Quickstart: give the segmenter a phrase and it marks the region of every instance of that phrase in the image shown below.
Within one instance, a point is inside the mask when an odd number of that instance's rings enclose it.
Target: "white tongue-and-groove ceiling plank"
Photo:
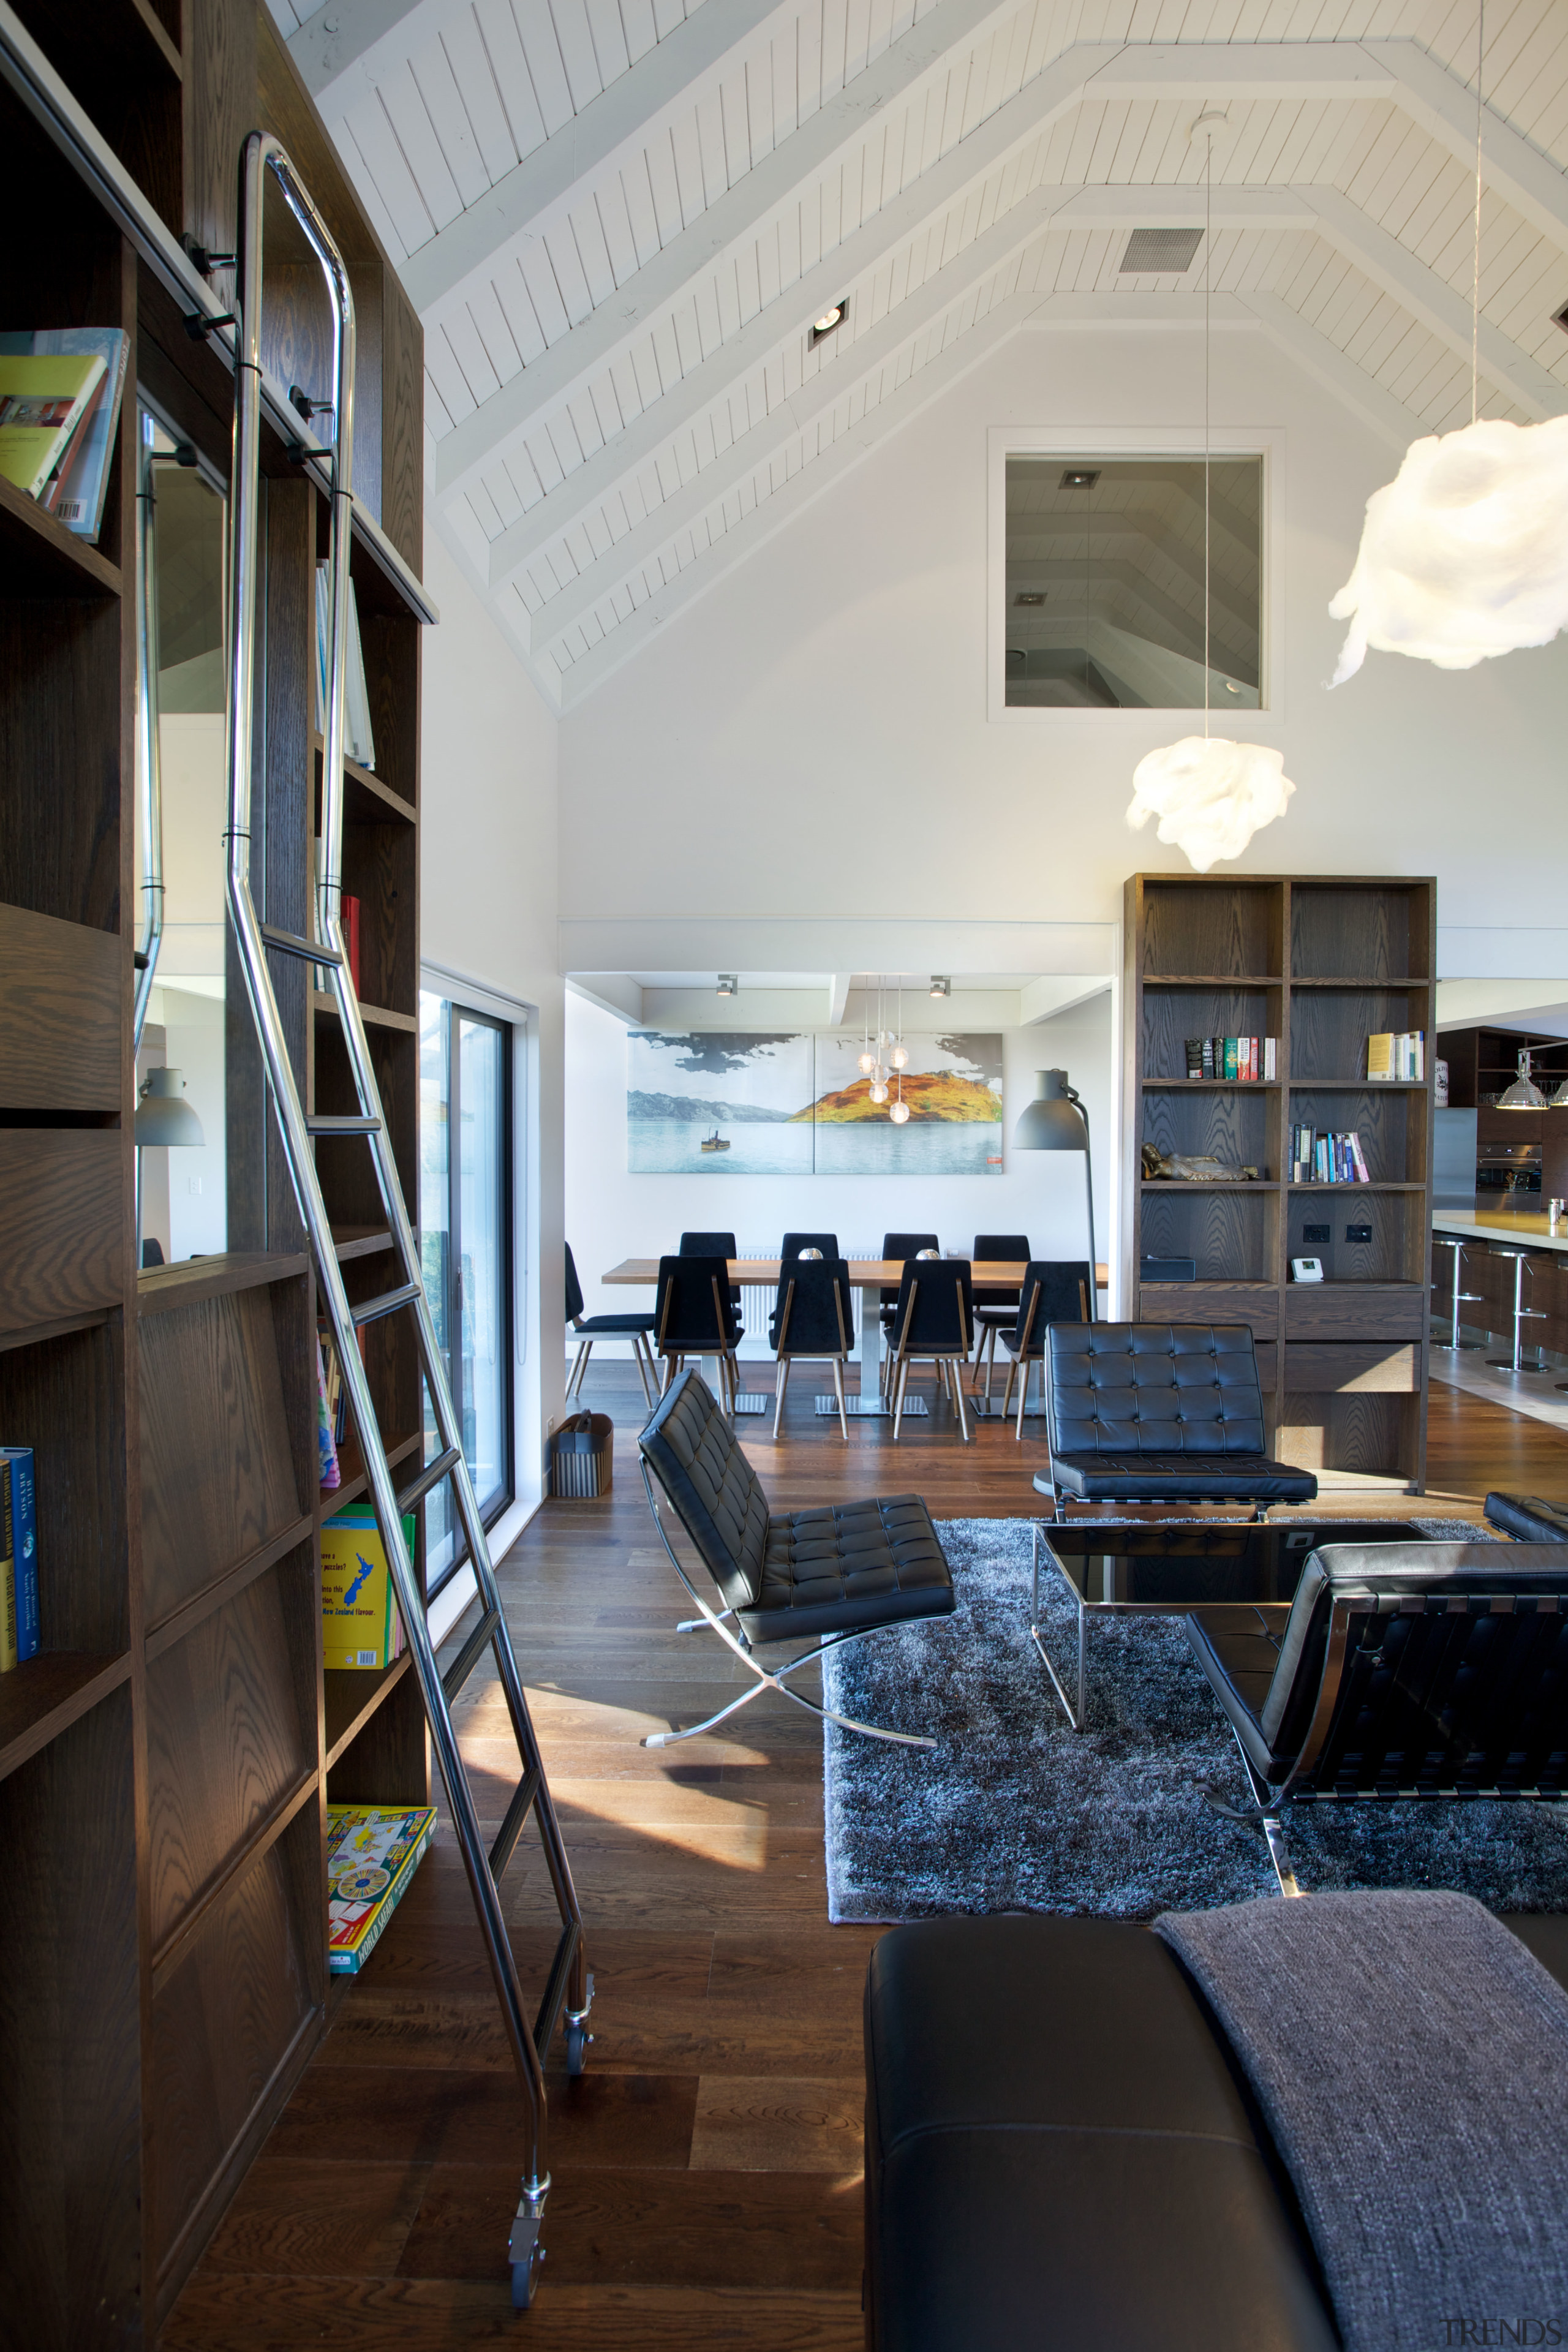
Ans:
[[[921,19],[687,226],[679,226],[610,300],[576,323],[440,444],[437,455],[437,495],[459,491],[536,418],[567,398],[579,382],[599,372],[705,277],[722,282],[724,258],[735,268],[745,247],[755,253],[764,230],[799,203],[803,187],[846,165],[866,142],[868,120],[918,97],[921,85],[937,79],[949,54],[1016,13],[1016,0],[939,0]],[[795,281],[792,291],[804,313],[835,299],[834,256]],[[857,206],[861,194],[857,184],[839,192]]]

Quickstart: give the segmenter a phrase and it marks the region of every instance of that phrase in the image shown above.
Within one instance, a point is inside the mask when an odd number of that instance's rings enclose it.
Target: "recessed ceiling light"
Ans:
[[[1068,467],[1063,471],[1060,479],[1060,488],[1092,488],[1100,478],[1100,468]]]
[[[951,992],[951,980],[949,976],[931,975],[930,982],[930,995],[931,999],[947,999]]]
[[[835,331],[842,323],[847,310],[847,297],[832,304],[812,323],[808,336],[808,349]]]
[[[1202,240],[1203,232],[1195,228],[1136,228],[1131,234],[1119,268],[1120,274],[1184,274],[1190,268]]]
[[[1552,315],[1552,322],[1564,331],[1568,333],[1568,303]]]
[[[1015,605],[1020,607],[1042,607],[1047,600],[1046,593],[1034,591],[1019,591],[1015,597]]]
[[[1226,680],[1225,684],[1226,692],[1233,694],[1240,694],[1241,687],[1234,681]]]
[[[721,973],[717,976],[717,993],[721,997],[734,997],[738,992],[738,976],[733,974],[725,974]]]

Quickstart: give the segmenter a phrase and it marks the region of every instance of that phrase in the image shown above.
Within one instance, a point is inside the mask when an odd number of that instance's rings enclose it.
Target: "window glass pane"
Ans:
[[[448,1280],[450,1259],[449,1116],[450,1105],[449,1005],[437,994],[421,991],[419,1049],[420,1118],[419,1210],[423,1276],[437,1339],[450,1381],[452,1370],[448,1324]],[[428,1499],[426,1515],[427,1581],[433,1584],[452,1559],[454,1509],[451,1484],[444,1480]],[[425,1399],[425,1459],[430,1459],[440,1450],[428,1394]]]
[[[506,1193],[503,1034],[498,1026],[458,1015],[459,1186],[461,1383],[464,1445],[482,1512],[507,1486],[506,1377],[509,1355],[506,1276]]]
[[[1202,459],[1089,456],[1010,456],[1006,461],[1005,701],[1008,707],[1205,708],[1205,468]],[[1209,490],[1208,701],[1214,712],[1259,707],[1261,458],[1227,456],[1212,460]]]

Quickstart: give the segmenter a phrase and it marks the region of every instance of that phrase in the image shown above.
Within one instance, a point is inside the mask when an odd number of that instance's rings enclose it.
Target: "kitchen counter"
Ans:
[[[1479,1243],[1493,1242],[1524,1246],[1549,1252],[1568,1254],[1568,1217],[1556,1234],[1551,1232],[1544,1212],[1489,1211],[1479,1214],[1437,1210],[1432,1214],[1433,1234]]]

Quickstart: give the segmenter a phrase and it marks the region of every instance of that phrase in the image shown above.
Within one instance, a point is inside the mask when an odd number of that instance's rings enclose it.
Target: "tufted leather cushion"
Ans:
[[[755,1601],[761,1591],[770,1519],[761,1484],[711,1393],[694,1368],[689,1367],[676,1381],[640,1434],[639,1444],[689,1533],[729,1606],[738,1611]]]
[[[1054,1482],[1064,1493],[1096,1500],[1311,1500],[1318,1490],[1313,1475],[1271,1460],[1266,1454],[1262,1400],[1248,1326],[1121,1324],[1052,1324],[1048,1333],[1050,1444]]]
[[[639,1446],[672,1502],[749,1642],[773,1642],[873,1627],[952,1612],[952,1578],[925,1504],[914,1495],[769,1516],[760,1483],[714,1399],[694,1368],[688,1368],[673,1385],[639,1436]]]
[[[1076,1458],[1053,1454],[1050,1478],[1035,1480],[1047,1492],[1053,1483],[1065,1494],[1086,1500],[1108,1501],[1233,1502],[1308,1502],[1318,1494],[1315,1475],[1261,1455],[1132,1455],[1123,1463],[1094,1454]]]
[[[896,1622],[951,1612],[954,1605],[951,1575],[925,1504],[913,1495],[777,1515],[770,1521],[762,1591],[755,1607],[738,1612],[750,1640],[769,1642]]]

